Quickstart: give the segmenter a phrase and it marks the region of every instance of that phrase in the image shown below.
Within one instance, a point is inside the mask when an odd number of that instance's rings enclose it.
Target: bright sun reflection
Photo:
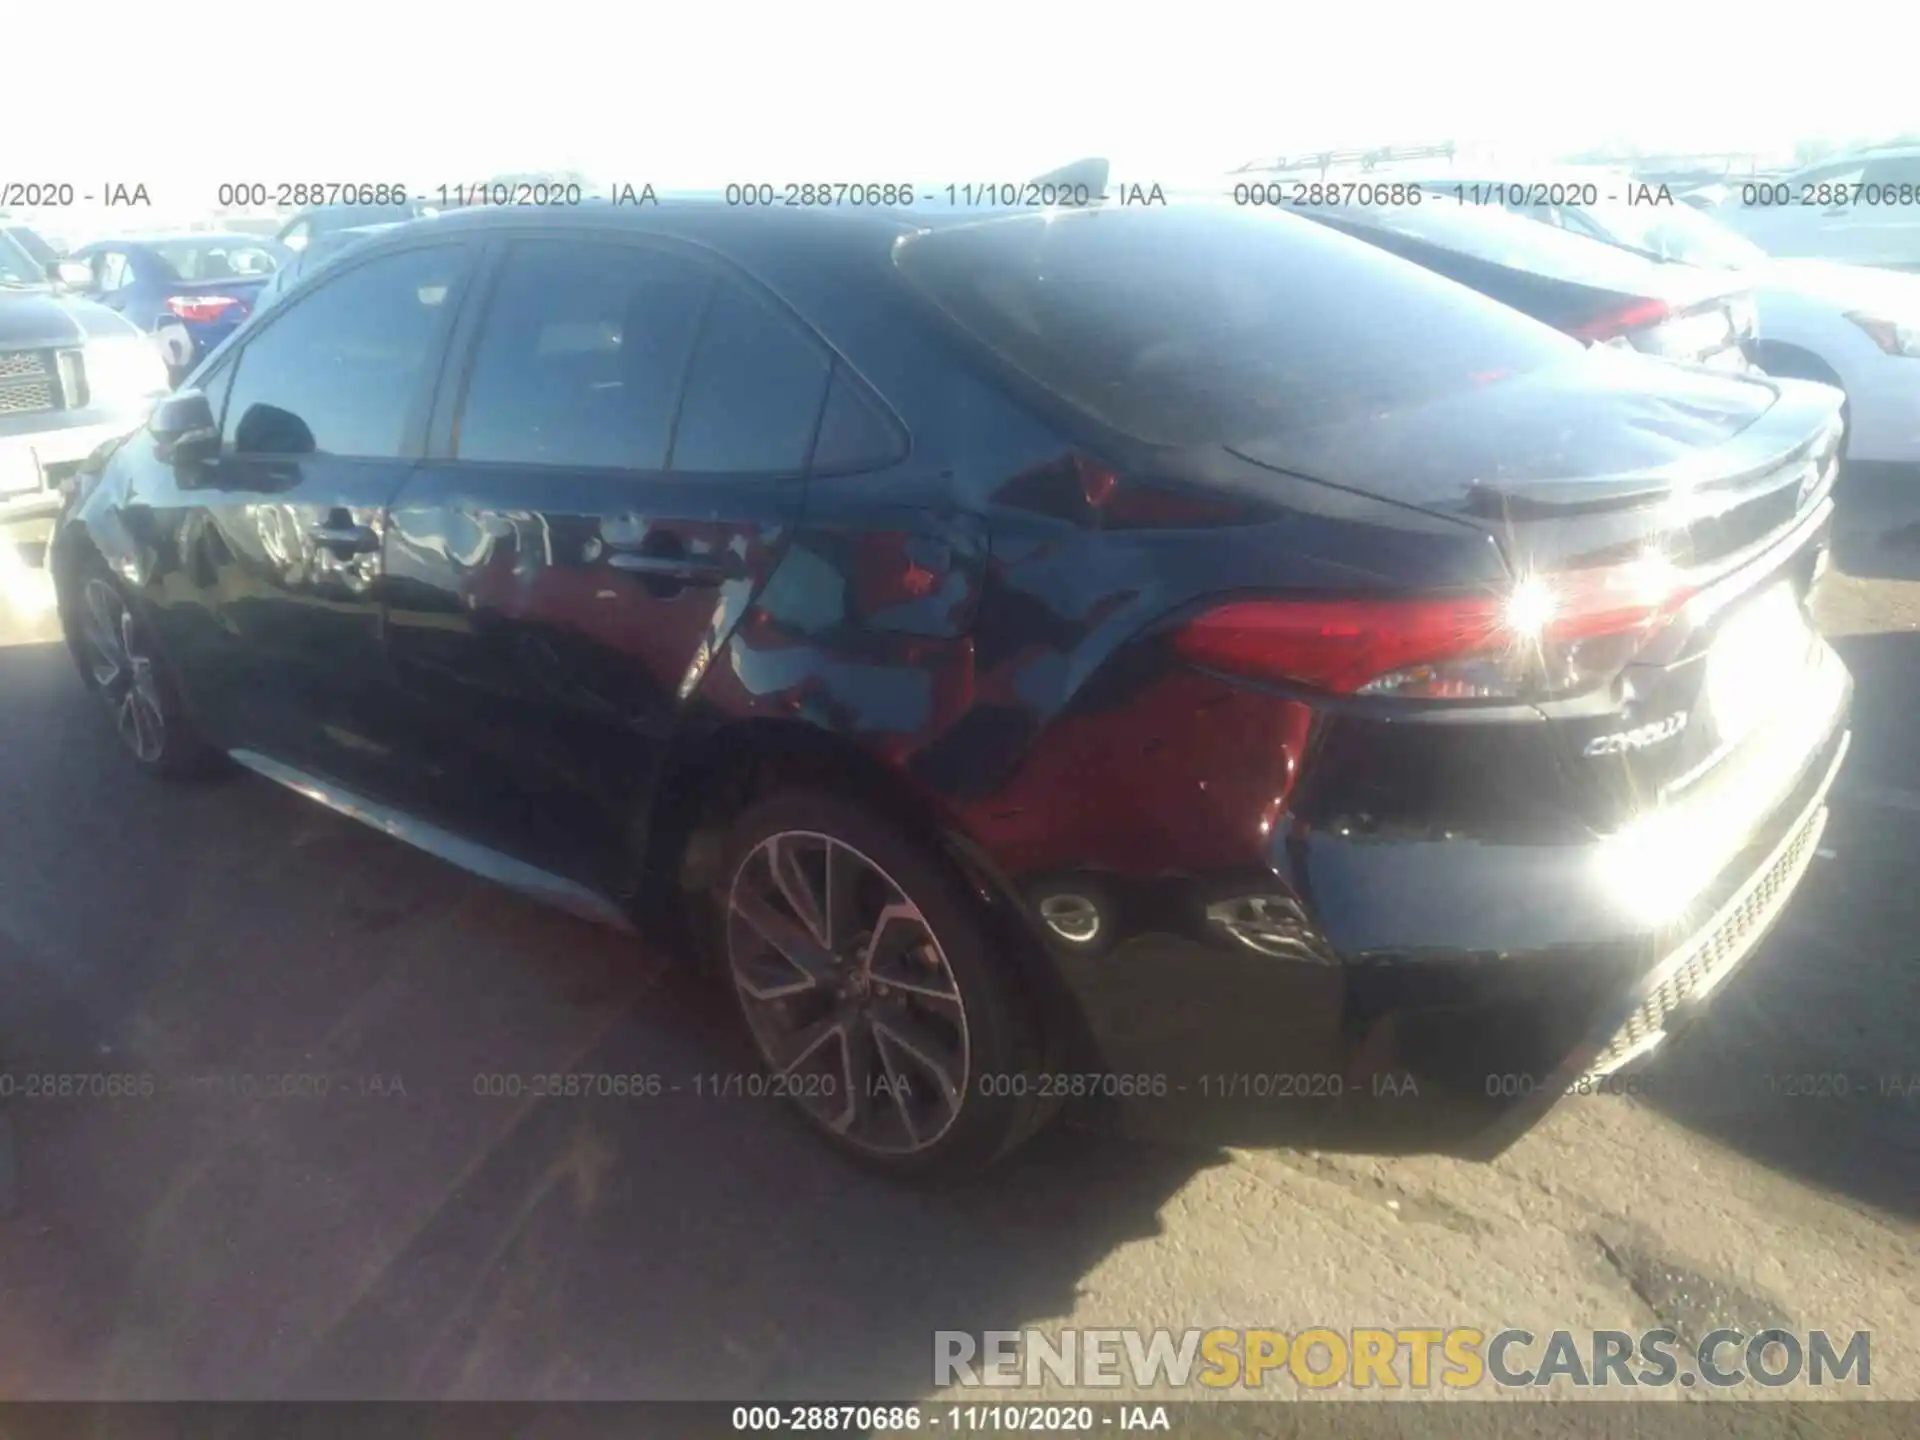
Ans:
[[[1669,813],[1649,813],[1605,840],[1598,855],[1603,881],[1624,910],[1648,925],[1663,925],[1679,919],[1719,865],[1719,852],[1707,841],[1697,817],[1690,816],[1685,824]]]
[[[1515,584],[1506,601],[1504,619],[1507,626],[1515,635],[1528,639],[1536,639],[1543,635],[1559,610],[1558,597],[1552,585],[1542,577],[1529,575],[1523,577]]]
[[[53,611],[55,602],[53,588],[47,571],[29,566],[21,559],[15,546],[0,540],[0,604],[23,616],[39,616]]]

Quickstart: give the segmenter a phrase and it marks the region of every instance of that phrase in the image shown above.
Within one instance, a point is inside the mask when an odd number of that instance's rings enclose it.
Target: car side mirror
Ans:
[[[219,445],[218,426],[206,395],[198,390],[186,390],[166,396],[157,403],[149,419],[148,430],[156,444],[159,459],[176,465],[198,463],[212,457]]]
[[[66,288],[78,290],[87,290],[93,287],[93,270],[85,261],[67,260],[56,260],[47,266],[48,277],[53,283]]]

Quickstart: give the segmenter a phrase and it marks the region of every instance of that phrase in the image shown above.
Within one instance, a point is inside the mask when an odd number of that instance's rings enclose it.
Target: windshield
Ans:
[[[5,228],[5,234],[42,267],[58,262],[59,252],[34,231],[26,226],[13,225]]]
[[[1750,268],[1766,260],[1763,250],[1690,205],[1629,204],[1604,199],[1589,212],[1615,242],[1660,258],[1698,266],[1736,270]]]
[[[1324,227],[1286,217],[1199,206],[1164,210],[1110,209],[990,221],[922,235],[900,245],[896,263],[911,282],[970,335],[1017,370],[1120,434],[1161,445],[1231,444],[1428,402],[1495,378],[1532,372],[1580,355],[1579,343],[1469,289]]]
[[[46,283],[45,269],[5,230],[0,230],[0,284],[21,285],[38,285]]]
[[[256,242],[243,239],[223,239],[210,241],[166,242],[151,247],[179,281],[261,278],[271,275],[279,266],[274,254]]]

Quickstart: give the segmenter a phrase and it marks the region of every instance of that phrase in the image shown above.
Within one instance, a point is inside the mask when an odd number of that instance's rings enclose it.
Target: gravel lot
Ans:
[[[1184,1153],[1061,1134],[981,1188],[942,1197],[881,1188],[830,1159],[768,1102],[674,1097],[530,1104],[475,1095],[476,1075],[568,1071],[691,1076],[742,1062],[725,1009],[640,946],[521,901],[257,780],[178,790],[139,782],[121,762],[44,616],[0,615],[0,1052],[9,1073],[148,1073],[154,1096],[0,1104],[0,1397],[683,1398],[926,1396],[934,1330],[1050,1326],[1478,1326],[1482,1328],[1871,1328],[1876,1397],[1920,1398],[1920,781],[1920,542],[1851,521],[1823,617],[1858,678],[1856,741],[1819,860],[1784,924],[1661,1064],[1662,1100],[1571,1100],[1495,1165],[1285,1153]],[[266,1100],[225,1093],[206,1076],[328,1076],[327,1098]],[[1840,1072],[1862,1085],[1851,1099],[1787,1097],[1775,1077]]]

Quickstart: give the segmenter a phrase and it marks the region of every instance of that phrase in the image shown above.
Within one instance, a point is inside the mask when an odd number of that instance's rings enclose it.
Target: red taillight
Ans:
[[[1500,630],[1500,605],[1493,599],[1472,598],[1446,601],[1252,601],[1229,604],[1200,616],[1177,634],[1176,646],[1188,658],[1211,667],[1252,676],[1290,680],[1337,693],[1353,693],[1378,677],[1419,661],[1437,661],[1484,650]]]
[[[174,296],[167,299],[166,304],[171,313],[188,322],[205,323],[217,320],[230,310],[236,310],[236,318],[243,317],[249,312],[246,303],[237,297],[221,296]]]
[[[1079,476],[1083,496],[1090,509],[1101,510],[1111,498],[1118,484],[1118,478],[1113,471],[1083,457],[1076,456],[1075,461]]]
[[[1574,328],[1571,333],[1577,338],[1594,342],[1602,342],[1662,323],[1673,315],[1671,307],[1659,299],[1642,299]]]
[[[1257,678],[1288,681],[1339,694],[1371,694],[1430,699],[1518,698],[1579,690],[1612,678],[1646,636],[1688,597],[1666,562],[1655,559],[1617,567],[1522,578],[1506,593],[1437,599],[1234,602],[1205,613],[1176,633],[1175,648],[1199,665]]]

